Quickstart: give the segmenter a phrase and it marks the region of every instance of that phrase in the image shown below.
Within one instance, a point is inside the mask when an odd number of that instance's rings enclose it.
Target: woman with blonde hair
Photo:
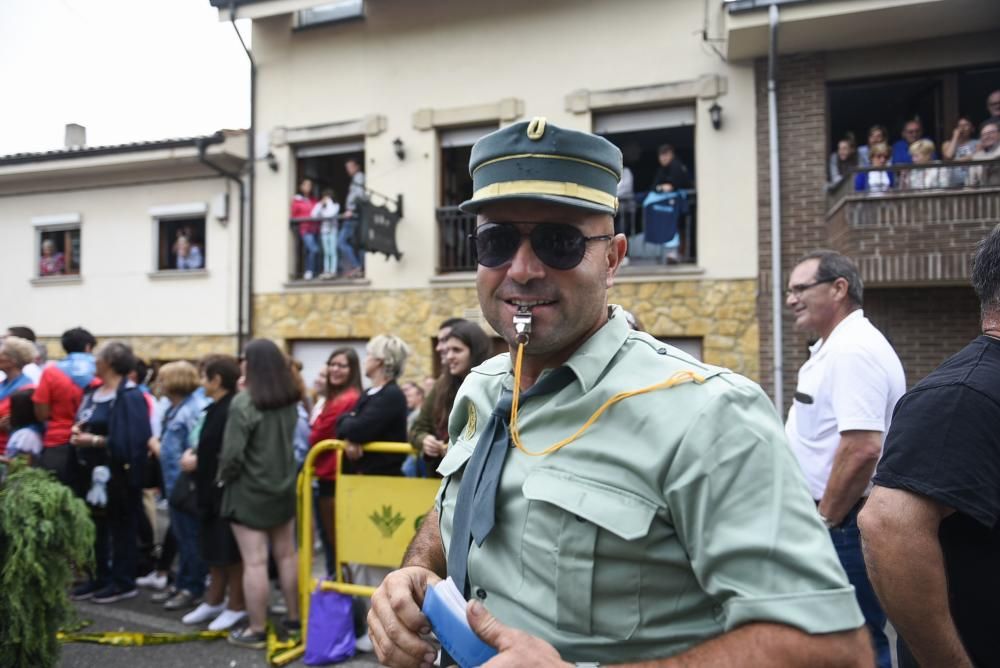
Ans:
[[[163,480],[163,492],[169,503],[170,529],[178,544],[179,566],[175,583],[176,591],[163,605],[167,610],[191,609],[198,604],[204,591],[207,569],[200,555],[199,520],[194,507],[185,507],[182,498],[188,490],[181,487],[175,492],[175,488],[181,477],[181,458],[191,445],[192,433],[200,420],[205,403],[196,392],[201,385],[197,367],[186,361],[175,361],[163,365],[159,370],[157,381],[161,394],[167,397],[169,405],[163,417],[160,441],[153,451],[159,459]],[[181,480],[183,486],[191,480]]]
[[[371,382],[371,387],[361,397],[355,409],[337,419],[337,436],[346,441],[344,472],[384,475],[402,475],[401,468],[405,455],[363,453],[362,444],[376,441],[407,442],[407,405],[405,396],[395,380],[402,375],[410,350],[406,343],[397,336],[383,334],[372,338],[366,347],[366,355],[363,365],[365,374]]]

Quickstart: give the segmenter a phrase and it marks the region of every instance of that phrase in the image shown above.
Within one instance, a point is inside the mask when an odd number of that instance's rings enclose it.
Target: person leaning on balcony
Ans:
[[[992,121],[986,121],[980,127],[980,138],[978,148],[972,157],[972,161],[993,161],[989,164],[970,166],[966,185],[973,186],[985,185],[990,186],[1000,185],[1000,165],[996,161],[1000,160],[1000,124]]]
[[[854,134],[849,134],[837,142],[837,150],[829,155],[828,166],[828,179],[827,190],[835,190],[846,177],[859,166],[859,156],[855,146]]]
[[[989,116],[986,121],[1000,124],[1000,88],[990,93],[987,99],[986,105]]]
[[[912,163],[916,168],[910,169],[904,172],[906,188],[914,190],[940,188],[948,185],[949,176],[946,170],[936,167],[925,167],[921,166],[932,164],[935,147],[934,143],[928,139],[920,139],[911,144],[909,151],[912,159]]]
[[[299,184],[298,190],[291,203],[291,217],[295,223],[305,251],[305,264],[303,274],[304,280],[310,280],[321,273],[321,252],[318,237],[320,226],[319,222],[312,220],[312,213],[317,202],[312,196],[313,184],[311,178],[303,178]]]
[[[978,143],[974,135],[976,127],[968,117],[962,116],[958,120],[952,134],[951,138],[942,145],[942,156],[944,160],[955,161],[969,161],[977,149]],[[953,167],[946,170],[948,174],[948,185],[955,186],[964,185],[968,175],[968,169],[964,167]]]
[[[891,165],[912,164],[912,157],[909,151],[909,147],[919,139],[926,138],[924,134],[922,123],[919,117],[915,117],[905,123],[901,132],[901,138],[893,143],[891,154]],[[935,153],[932,157],[936,160],[938,156]]]
[[[981,305],[981,335],[913,387],[898,403],[874,479],[875,486],[859,518],[865,559],[873,585],[900,639],[897,643],[899,667],[946,666],[953,668],[1000,665],[1000,644],[997,640],[996,621],[1000,615],[1000,456],[997,437],[1000,410],[1000,227],[996,227],[979,245],[972,264],[972,282]]]
[[[868,131],[867,140],[867,144],[858,148],[859,165],[862,167],[870,166],[870,150],[874,145],[887,143],[888,139],[888,132],[884,126],[876,124],[871,126]]]
[[[360,223],[358,205],[365,196],[365,175],[361,168],[361,164],[356,158],[350,158],[345,163],[345,169],[351,181],[349,186],[345,204],[345,210],[338,238],[338,247],[343,257],[345,267],[341,268],[341,274],[347,277],[357,277],[363,275],[363,258],[360,250],[356,245],[357,230]]]
[[[890,154],[889,147],[885,144],[875,144],[870,147],[871,170],[856,173],[854,184],[856,192],[867,192],[873,194],[880,194],[888,191],[895,187],[896,179],[893,171],[884,169],[888,161]]]
[[[789,450],[772,403],[756,384],[727,370],[705,364],[629,326],[622,310],[606,298],[628,245],[624,235],[613,235],[617,183],[622,167],[621,151],[600,136],[556,127],[537,117],[484,136],[472,149],[473,198],[460,207],[476,215],[477,291],[486,320],[508,342],[512,355],[497,355],[470,372],[458,393],[449,422],[450,447],[438,471],[444,476],[437,500],[407,550],[402,568],[388,576],[371,600],[370,634],[383,665],[403,667],[431,666],[436,650],[422,637],[431,627],[420,609],[427,587],[448,576],[475,601],[466,609],[470,626],[500,653],[488,666],[566,666],[575,661],[653,665],[790,666],[873,665],[871,650],[854,595]],[[518,335],[513,316],[531,321],[527,344]]]

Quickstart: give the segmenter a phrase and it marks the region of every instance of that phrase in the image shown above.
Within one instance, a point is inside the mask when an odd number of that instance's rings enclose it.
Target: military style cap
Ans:
[[[617,147],[605,139],[592,134],[560,128],[547,122],[544,117],[536,117],[532,121],[517,123],[482,137],[473,147],[470,160],[470,174],[473,179],[473,197],[460,205],[461,211],[477,214],[486,203],[503,200],[536,200],[565,205],[614,215],[618,209],[617,187],[623,168],[622,153]]]

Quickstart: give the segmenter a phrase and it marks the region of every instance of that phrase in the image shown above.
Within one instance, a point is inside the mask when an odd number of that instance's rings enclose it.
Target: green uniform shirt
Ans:
[[[506,459],[497,498],[497,524],[481,547],[472,546],[467,567],[472,591],[500,621],[551,642],[566,660],[613,662],[670,656],[747,622],[783,623],[814,634],[856,629],[864,622],[850,586],[784,437],[782,423],[758,385],[725,369],[708,366],[646,334],[631,331],[618,307],[609,322],[579,348],[567,363],[577,379],[559,393],[530,399],[519,410],[520,435],[526,449],[538,452],[572,434],[612,395],[663,381],[686,369],[708,378],[704,384],[687,383],[625,399],[609,408],[580,439],[549,455],[533,458],[512,447]],[[460,477],[503,388],[514,385],[509,354],[494,357],[470,373],[457,396],[450,420],[451,447],[438,471],[445,476],[438,498],[443,544],[448,550]]]

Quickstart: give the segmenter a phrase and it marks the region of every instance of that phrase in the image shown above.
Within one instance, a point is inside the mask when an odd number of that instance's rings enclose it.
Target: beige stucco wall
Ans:
[[[555,123],[584,130],[591,130],[592,114],[566,111],[566,96],[579,89],[597,91],[689,81],[712,74],[725,77],[725,91],[717,100],[724,110],[722,131],[713,130],[707,118],[712,99],[688,99],[696,108],[696,142],[699,195],[698,233],[699,263],[707,280],[752,278],[757,272],[756,240],[756,188],[753,80],[749,65],[728,66],[702,43],[703,3],[686,0],[640,0],[623,12],[618,3],[514,0],[503,3],[471,3],[460,0],[438,0],[426,2],[366,3],[366,20],[293,32],[289,15],[253,21],[253,46],[258,65],[258,122],[260,133],[271,133],[280,171],[258,170],[256,276],[258,292],[279,293],[287,280],[290,238],[287,230],[288,202],[294,190],[294,148],[281,142],[281,128],[302,128],[383,115],[385,131],[365,138],[367,184],[377,192],[405,195],[406,215],[398,230],[398,244],[405,254],[401,262],[372,258],[367,267],[372,289],[426,288],[435,271],[436,231],[434,216],[438,190],[437,132],[413,128],[414,111],[496,103],[506,97],[524,101],[524,119],[543,114]],[[407,148],[402,162],[393,155],[392,141],[399,137]]]
[[[98,336],[228,336],[236,331],[237,222],[237,191],[224,179],[216,177],[188,178],[177,181],[77,188],[70,177],[49,185],[45,193],[0,196],[0,232],[4,257],[0,267],[0,298],[3,326],[22,324],[32,326],[41,337],[56,337],[65,329],[82,325]],[[230,190],[229,222],[223,223],[206,213],[206,271],[189,274],[155,273],[155,225],[149,210],[154,207],[199,203],[210,206],[214,197]],[[81,275],[78,280],[32,280],[37,274],[37,240],[32,218],[70,213],[81,216]],[[57,345],[49,353],[62,355]],[[93,174],[84,174],[79,178],[92,179]]]

